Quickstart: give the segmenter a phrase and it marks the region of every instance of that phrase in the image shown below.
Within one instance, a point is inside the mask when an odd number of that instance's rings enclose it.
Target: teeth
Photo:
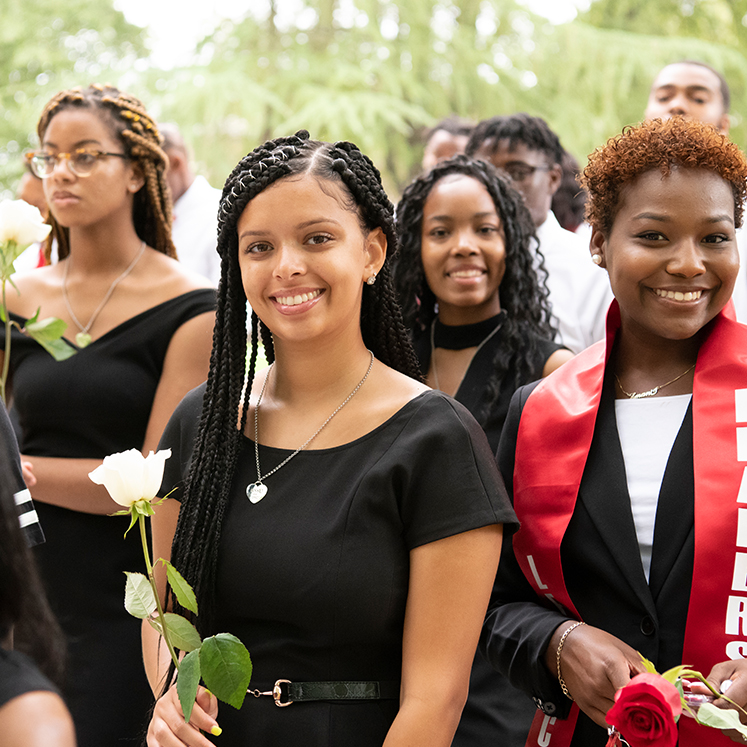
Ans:
[[[306,293],[293,296],[283,297],[276,297],[275,299],[279,304],[287,306],[295,306],[313,299],[320,295],[321,290],[317,290],[310,293]]]
[[[464,278],[477,277],[483,274],[483,270],[474,269],[466,270],[454,271],[448,274],[452,277],[460,278]]]
[[[660,297],[678,301],[691,301],[700,299],[702,292],[701,290],[690,292],[668,291],[660,289],[654,289],[654,292]]]

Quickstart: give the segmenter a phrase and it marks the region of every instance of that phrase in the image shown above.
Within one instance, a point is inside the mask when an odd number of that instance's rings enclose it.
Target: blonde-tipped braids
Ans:
[[[161,146],[163,140],[155,122],[145,109],[140,100],[109,85],[94,84],[85,89],[78,87],[58,93],[46,106],[37,125],[37,132],[41,144],[51,119],[62,110],[74,108],[85,108],[101,111],[122,143],[124,151],[129,158],[140,166],[145,180],[144,186],[135,194],[133,206],[133,222],[139,238],[158,251],[175,258],[176,251],[171,238],[172,210],[171,196],[165,177],[168,159]],[[45,247],[46,259],[50,261],[52,243],[56,240],[60,259],[69,255],[69,230],[58,224],[50,211],[49,223],[53,226]]]

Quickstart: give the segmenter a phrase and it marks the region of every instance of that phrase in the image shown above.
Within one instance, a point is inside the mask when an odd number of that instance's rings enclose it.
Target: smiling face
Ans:
[[[128,159],[116,157],[103,157],[98,159],[91,173],[84,177],[76,176],[70,169],[66,159],[61,159],[50,176],[42,181],[49,208],[60,225],[68,228],[92,226],[104,221],[132,220],[132,207],[134,195],[145,183],[139,168]],[[44,134],[41,151],[49,154],[68,153],[80,149],[113,153],[124,153],[124,147],[102,114],[92,109],[71,108],[63,110],[52,118]]]
[[[386,240],[380,228],[367,233],[362,228],[358,213],[349,207],[350,198],[338,183],[326,181],[321,184],[315,177],[304,176],[280,179],[251,200],[238,220],[239,262],[245,294],[252,308],[278,341],[316,342],[340,335],[360,335],[360,313],[363,285],[367,278],[381,269],[386,255]]]
[[[701,169],[675,169],[665,178],[658,169],[646,172],[623,188],[617,213],[608,238],[595,228],[591,241],[592,252],[600,253],[610,278],[611,287],[620,307],[623,330],[649,342],[690,339],[722,310],[731,296],[739,266],[734,224],[734,199],[730,184],[715,173]]]
[[[665,67],[657,76],[652,85],[645,115],[646,119],[660,118],[665,119],[677,115],[711,124],[724,134],[729,132],[729,116],[725,110],[720,81],[717,75],[707,68],[696,64],[688,63],[677,63]]]
[[[454,174],[445,177],[436,183],[425,201],[421,231],[421,257],[428,285],[438,300],[440,320],[446,324],[457,325],[478,322],[496,315],[500,310],[499,288],[505,272],[506,255],[504,234],[501,221],[492,198],[483,184],[470,176]]]

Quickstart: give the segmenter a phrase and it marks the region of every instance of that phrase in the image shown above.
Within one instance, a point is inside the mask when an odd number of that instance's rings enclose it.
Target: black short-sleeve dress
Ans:
[[[397,684],[401,675],[403,626],[409,576],[409,551],[418,546],[474,528],[516,521],[483,432],[465,408],[439,392],[429,391],[416,397],[379,427],[353,442],[335,448],[303,451],[265,481],[269,493],[256,505],[246,499],[246,485],[257,480],[253,442],[245,437],[223,525],[217,572],[218,631],[236,634],[249,649],[255,666],[251,688],[269,690],[277,679],[297,681],[377,681]],[[296,703],[278,709],[271,699],[248,696],[240,712],[222,704],[218,720],[224,732],[216,742],[226,747],[302,744],[306,747],[380,747],[398,710],[398,699],[357,702]],[[167,463],[163,492],[183,482],[199,417],[203,390],[197,388],[180,404],[160,444],[175,452]],[[262,472],[270,471],[292,452],[260,446]]]
[[[34,550],[47,594],[68,639],[68,659],[63,693],[75,721],[78,747],[135,747],[140,744],[152,698],[142,664],[139,621],[127,614],[123,607],[124,571],[144,570],[140,538],[134,530],[124,539],[128,518],[88,514],[36,501],[36,506],[47,541]],[[20,451],[30,456],[103,459],[106,455],[132,448],[141,449],[168,346],[176,330],[188,320],[214,309],[216,295],[212,289],[199,289],[176,297],[125,321],[65,361],[56,361],[33,340],[13,330],[11,361],[14,411],[21,428]],[[0,341],[4,341],[4,327],[0,326]],[[21,325],[27,320],[11,315]]]

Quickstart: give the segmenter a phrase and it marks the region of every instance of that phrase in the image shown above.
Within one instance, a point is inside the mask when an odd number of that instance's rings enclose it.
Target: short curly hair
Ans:
[[[736,229],[742,226],[744,201],[747,197],[747,160],[739,147],[710,125],[680,117],[665,120],[653,119],[636,126],[626,127],[623,132],[592,153],[579,181],[590,193],[585,215],[590,225],[608,235],[618,211],[623,188],[642,174],[658,168],[664,176],[668,176],[674,168],[702,169],[716,173],[731,184],[734,201],[734,217]]]

